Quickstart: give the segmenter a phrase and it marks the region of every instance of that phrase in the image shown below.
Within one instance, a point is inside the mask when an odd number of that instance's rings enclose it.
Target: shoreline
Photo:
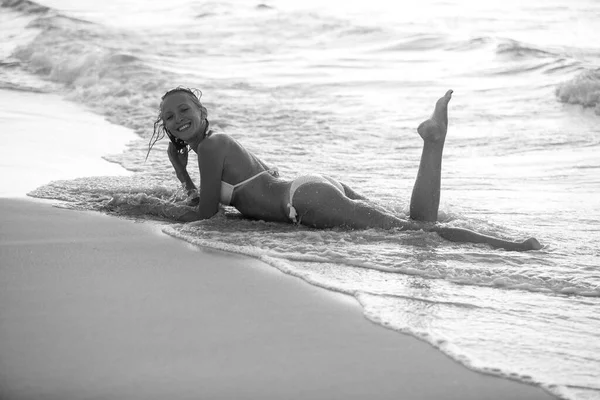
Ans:
[[[165,398],[312,399],[348,398],[353,399],[555,399],[538,387],[469,370],[425,342],[371,323],[364,317],[358,303],[348,296],[332,293],[285,274],[253,258],[197,247],[162,233],[155,224],[121,219],[100,213],[57,208],[44,199],[0,198],[0,246],[2,253],[0,304],[0,366],[0,397],[13,400],[40,397],[71,399],[86,397],[141,399]]]
[[[55,180],[63,180],[89,176],[127,176],[134,173],[103,158],[110,154],[122,153],[129,143],[139,138],[131,129],[110,123],[103,117],[94,113],[83,106],[67,100],[56,94],[0,89],[0,122],[4,128],[0,133],[0,142],[5,143],[0,149],[0,197],[21,198],[34,189]],[[81,140],[81,133],[85,132],[85,140]]]

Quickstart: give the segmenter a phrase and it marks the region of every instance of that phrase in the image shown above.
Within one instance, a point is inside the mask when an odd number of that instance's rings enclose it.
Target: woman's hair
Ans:
[[[181,92],[188,94],[191,98],[194,104],[198,106],[205,119],[207,118],[207,109],[201,104],[200,100],[202,93],[200,90],[196,89],[179,86],[179,87],[169,90],[162,96],[157,118],[154,123],[154,130],[149,142],[149,147],[146,158],[147,159],[151,150],[156,142],[164,138],[165,134],[167,135],[175,147],[177,152],[183,153],[188,151],[188,147],[187,143],[171,134],[166,128],[162,116],[162,106],[165,98],[171,94]]]

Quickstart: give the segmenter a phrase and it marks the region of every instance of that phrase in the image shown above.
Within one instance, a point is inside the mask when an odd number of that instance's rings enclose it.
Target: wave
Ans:
[[[495,54],[503,59],[504,62],[495,70],[491,71],[492,75],[507,75],[525,73],[539,71],[545,74],[549,74],[566,73],[581,68],[581,61],[573,57],[566,49],[560,48],[549,49],[524,43],[513,39],[502,38],[495,44]],[[489,41],[475,42],[478,43],[489,43]]]
[[[447,39],[443,35],[421,34],[415,34],[407,37],[393,44],[384,46],[384,47],[377,50],[377,52],[388,52],[411,51],[418,51],[444,48],[447,44]]]
[[[559,57],[559,54],[545,49],[540,48],[511,39],[504,39],[496,46],[496,54],[508,56],[512,58],[536,58]]]
[[[443,48],[447,51],[458,52],[480,51],[495,54],[497,62],[487,70],[482,71],[483,74],[491,76],[514,75],[535,72],[546,74],[564,74],[581,69],[583,63],[579,56],[587,54],[583,49],[551,48],[546,48],[529,44],[508,38],[501,38],[489,36],[482,36],[450,43]]]
[[[52,10],[50,8],[28,0],[2,0],[0,3],[0,7],[7,8],[30,15],[34,13],[34,15],[47,13]]]
[[[122,54],[111,49],[110,41],[115,35],[102,27],[91,22],[58,14],[41,16],[30,22],[27,28],[40,30],[39,34],[30,43],[17,47],[11,56],[30,72],[56,82],[72,85],[78,79],[92,72],[103,75],[109,67],[113,68],[129,63],[136,58],[129,54]]]
[[[586,108],[593,108],[596,114],[600,116],[600,68],[592,70],[585,70],[571,80],[562,83],[556,88],[555,93],[558,100],[564,103],[581,105]]]
[[[39,93],[50,93],[53,91],[45,89],[41,87],[30,86],[20,83],[16,83],[0,79],[0,89],[4,90],[8,90],[20,92]]]
[[[477,49],[488,46],[489,44],[495,42],[494,38],[486,36],[476,37],[450,44],[446,48],[446,50],[457,51],[465,51]]]
[[[256,4],[255,9],[262,10],[271,10],[275,8],[271,6],[263,3],[261,3],[257,5]]]
[[[168,82],[175,81],[174,74],[152,68],[143,59],[145,42],[141,41],[135,32],[106,27],[96,23],[64,15],[55,10],[29,2],[3,1],[3,6],[10,6],[12,10],[30,15],[26,26],[12,28],[27,31],[16,44],[11,54],[6,59],[0,59],[0,86],[13,90],[38,91],[56,91],[61,93],[69,100],[84,104],[105,117],[111,122],[130,128],[141,137],[149,136],[148,121],[154,119],[153,111],[158,106],[153,103]],[[138,161],[132,164],[124,160],[118,162],[125,168],[134,171],[139,168]],[[149,92],[150,96],[138,95]]]
[[[445,48],[445,50],[454,51],[466,51],[487,48],[491,50],[497,55],[516,60],[542,58],[560,58],[565,56],[562,51],[554,49],[548,49],[508,38],[489,36],[480,36],[450,43]]]

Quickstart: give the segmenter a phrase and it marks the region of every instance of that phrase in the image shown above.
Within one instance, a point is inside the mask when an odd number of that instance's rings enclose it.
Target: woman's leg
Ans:
[[[304,225],[322,229],[342,226],[354,229],[378,228],[387,229],[397,228],[405,230],[417,230],[422,229],[421,224],[401,219],[381,209],[372,206],[365,201],[351,199],[331,184],[320,182],[312,182],[301,185],[295,192],[293,200],[293,206],[297,213],[298,222]]]
[[[444,239],[455,242],[463,242],[489,244],[492,247],[515,251],[540,250],[543,246],[533,237],[521,242],[515,241],[509,241],[485,235],[465,229],[457,228],[435,226],[430,230],[436,232]]]
[[[304,184],[296,190],[293,201],[299,223],[310,227],[322,229],[337,227],[346,227],[354,229],[378,228],[385,229],[418,230],[432,231],[437,233],[445,239],[456,242],[484,243],[494,247],[508,250],[521,251],[542,248],[534,238],[521,242],[508,241],[487,236],[461,228],[451,228],[436,226],[426,226],[421,223],[404,220],[364,202],[350,199],[332,185],[319,182]]]
[[[442,156],[448,123],[448,104],[454,91],[450,90],[437,101],[432,116],[427,120],[421,123],[417,129],[424,142],[422,154],[416,181],[413,189],[410,206],[410,217],[415,220],[433,222],[437,220],[440,197],[441,176]]]
[[[293,201],[300,223],[317,228],[328,228],[342,226],[357,229],[373,228],[413,230],[422,229],[435,232],[445,239],[456,242],[484,243],[494,247],[517,251],[538,249],[542,247],[536,239],[532,238],[522,242],[508,241],[484,235],[464,229],[435,226],[424,226],[415,222],[403,220],[361,201],[351,199],[331,184],[319,182],[304,184],[296,190]],[[419,221],[436,222],[440,197],[442,155],[448,124],[447,106],[454,91],[450,90],[438,100],[431,118],[420,124],[417,130],[424,141],[424,146],[418,173],[411,199],[410,216],[413,220]]]
[[[454,91],[450,90],[437,101],[432,116],[427,120],[421,123],[417,129],[424,142],[422,154],[416,181],[412,193],[410,208],[410,217],[415,220],[433,222],[437,221],[440,197],[442,156],[448,124],[448,104]],[[522,242],[508,241],[488,236],[464,229],[434,226],[428,230],[437,232],[440,236],[450,241],[459,242],[484,243],[494,247],[510,250],[526,250],[539,249],[543,246],[533,237]]]

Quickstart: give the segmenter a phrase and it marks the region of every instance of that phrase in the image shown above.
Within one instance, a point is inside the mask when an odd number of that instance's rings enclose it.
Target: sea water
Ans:
[[[421,338],[471,369],[539,385],[564,399],[600,399],[600,46],[597,40],[600,17],[600,2],[593,0],[550,0],[486,2],[453,0],[393,1],[244,1],[240,0],[147,2],[140,0],[69,1],[65,0],[16,1],[0,0],[0,90],[41,93],[75,102],[138,135],[122,153],[103,156],[133,173],[127,176],[81,176],[76,179],[50,182],[32,192],[32,196],[64,200],[71,206],[150,220],[149,205],[186,199],[165,154],[167,140],[159,141],[145,160],[162,93],[179,85],[202,89],[212,128],[233,136],[289,180],[302,173],[323,173],[338,179],[401,217],[406,217],[422,145],[414,128],[431,114],[435,101],[449,89],[455,90],[449,109],[450,122],[444,157],[440,222],[504,238],[536,237],[546,246],[540,251],[514,253],[479,245],[450,243],[429,232],[315,230],[300,226],[246,220],[229,207],[209,220],[188,224],[167,223],[164,232],[195,244],[248,255],[317,286],[356,297],[368,319],[387,328]],[[190,157],[189,172],[199,185],[195,156]],[[86,146],[85,132],[81,132],[81,146]]]

